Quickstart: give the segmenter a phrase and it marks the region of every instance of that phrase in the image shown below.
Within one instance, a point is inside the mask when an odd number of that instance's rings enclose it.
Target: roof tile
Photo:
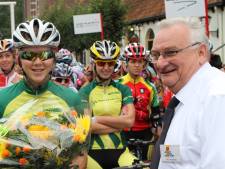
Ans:
[[[158,16],[165,14],[164,9],[165,7],[164,0],[124,0],[124,3],[127,5],[128,9],[128,13],[125,18],[126,18],[127,21],[131,21],[138,20],[151,17]],[[208,0],[208,3],[211,4],[218,2],[222,2],[224,0]]]

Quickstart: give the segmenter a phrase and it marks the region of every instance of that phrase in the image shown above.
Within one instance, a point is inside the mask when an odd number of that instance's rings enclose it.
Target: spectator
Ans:
[[[154,39],[151,53],[152,61],[163,84],[168,87],[178,100],[175,109],[175,103],[172,110],[171,102],[165,114],[165,121],[162,133],[157,143],[151,166],[151,169],[224,169],[225,163],[225,147],[223,145],[225,141],[225,135],[223,134],[225,126],[225,74],[212,66],[208,62],[209,48],[208,39],[205,33],[204,25],[195,17],[177,18],[165,19],[159,23],[159,30]],[[173,102],[177,99],[172,98]]]
[[[210,62],[209,62],[211,66],[215,67],[219,69],[222,69],[223,68],[223,64],[221,59],[220,56],[221,55],[215,54],[211,54],[210,58]]]

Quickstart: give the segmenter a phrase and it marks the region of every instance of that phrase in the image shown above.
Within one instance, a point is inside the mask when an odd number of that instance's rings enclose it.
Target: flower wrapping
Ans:
[[[5,118],[0,119],[0,168],[13,168],[36,169],[65,169],[69,167],[73,159],[83,150],[87,150],[90,136],[89,132],[90,128],[90,117],[87,109],[83,109],[84,113],[79,113],[74,109],[71,108],[57,113],[51,111],[41,110],[42,108],[35,112],[30,112],[31,108],[39,101],[35,99],[25,104]],[[49,102],[44,104],[54,104],[54,100]]]

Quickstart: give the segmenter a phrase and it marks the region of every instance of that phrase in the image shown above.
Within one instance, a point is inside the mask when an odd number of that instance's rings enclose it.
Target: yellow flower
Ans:
[[[45,126],[39,125],[33,125],[29,126],[28,130],[34,138],[35,137],[42,139],[47,139],[52,136],[53,136],[53,134],[51,130],[49,130],[49,128]]]
[[[44,112],[40,112],[42,111],[38,112],[35,114],[39,117],[45,117],[46,115],[46,113]]]
[[[1,140],[0,141],[0,161],[3,157],[3,152],[5,151],[6,147],[6,143]]]
[[[76,120],[76,128],[74,130],[74,141],[81,143],[83,143],[85,141],[90,129],[90,117],[87,115],[83,115],[85,116],[77,117]]]
[[[30,113],[25,114],[19,117],[20,118],[20,122],[25,126],[26,126],[31,118],[32,118],[33,115],[34,114],[30,112]]]

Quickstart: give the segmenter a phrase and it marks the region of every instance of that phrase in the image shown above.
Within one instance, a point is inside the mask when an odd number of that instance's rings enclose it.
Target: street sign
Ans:
[[[205,16],[205,0],[165,0],[165,4],[166,18],[168,18],[182,16],[188,17],[189,16]]]
[[[99,13],[95,13],[93,14],[76,15],[73,16],[74,26],[74,33],[77,34],[82,34],[91,33],[100,32],[102,31],[101,22],[101,14]]]

